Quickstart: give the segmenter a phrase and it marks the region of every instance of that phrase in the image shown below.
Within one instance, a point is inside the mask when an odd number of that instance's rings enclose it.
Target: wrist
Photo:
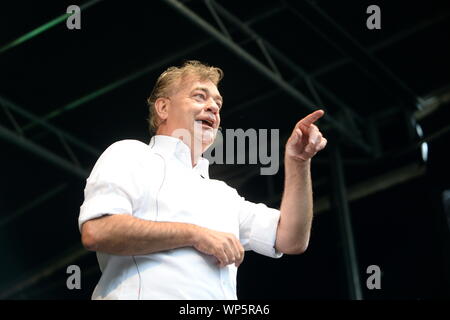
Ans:
[[[301,169],[303,168],[310,169],[311,159],[308,159],[304,160],[298,157],[290,156],[286,155],[285,158],[285,167],[288,168],[297,168]]]
[[[188,224],[188,242],[189,246],[196,247],[198,243],[201,240],[199,240],[201,232],[202,227],[192,224]]]

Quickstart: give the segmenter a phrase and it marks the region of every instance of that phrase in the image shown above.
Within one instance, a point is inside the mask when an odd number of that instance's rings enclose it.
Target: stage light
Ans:
[[[427,162],[428,158],[428,144],[427,142],[423,142],[421,145],[421,152],[422,160],[425,162]],[[416,131],[420,139],[423,139],[424,136],[422,127],[418,124],[416,123],[415,125]]]

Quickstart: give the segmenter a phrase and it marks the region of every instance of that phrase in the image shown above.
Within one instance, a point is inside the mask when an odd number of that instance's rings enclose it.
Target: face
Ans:
[[[216,86],[209,80],[201,81],[187,77],[183,82],[180,89],[167,98],[161,98],[166,100],[166,116],[157,132],[173,136],[178,136],[177,132],[189,132],[190,141],[184,141],[192,148],[199,145],[202,153],[213,143],[220,123],[220,109],[222,106],[223,100]]]

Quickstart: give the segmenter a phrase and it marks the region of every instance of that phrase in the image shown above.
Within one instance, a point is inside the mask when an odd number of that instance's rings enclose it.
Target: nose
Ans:
[[[219,111],[219,107],[215,101],[213,100],[215,99],[210,99],[210,101],[207,105],[207,111],[211,111],[213,114],[217,114]]]

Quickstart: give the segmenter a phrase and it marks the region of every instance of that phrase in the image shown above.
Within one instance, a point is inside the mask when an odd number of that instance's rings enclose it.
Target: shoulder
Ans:
[[[108,146],[105,150],[100,156],[96,163],[96,167],[100,166],[105,167],[114,167],[133,164],[134,165],[144,162],[148,159],[150,153],[150,149],[148,145],[140,141],[136,140],[126,139],[128,140],[122,140],[115,142]]]
[[[107,147],[97,160],[92,170],[91,176],[103,175],[110,176],[141,176],[149,170],[159,170],[160,166],[159,162],[159,158],[156,158],[148,145],[140,141],[128,139],[126,140],[121,140],[113,143]]]
[[[121,160],[135,160],[139,159],[149,153],[150,149],[148,145],[140,141],[136,140],[126,139],[128,140],[121,140],[113,143],[109,146],[107,148],[102,154],[100,158],[107,159],[113,158]]]
[[[115,153],[122,154],[137,153],[144,152],[149,149],[148,145],[138,140],[127,139],[125,140],[121,140],[113,143],[106,149],[104,153]]]

